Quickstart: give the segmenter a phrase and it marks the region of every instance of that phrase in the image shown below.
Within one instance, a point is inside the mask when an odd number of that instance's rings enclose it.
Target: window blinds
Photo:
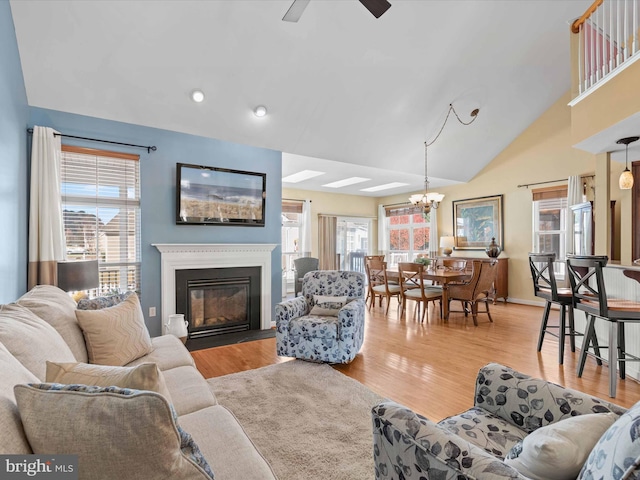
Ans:
[[[98,259],[100,268],[100,294],[129,290],[140,291],[140,186],[139,157],[135,155],[74,147],[63,146],[61,164],[61,191],[68,260],[81,259]]]

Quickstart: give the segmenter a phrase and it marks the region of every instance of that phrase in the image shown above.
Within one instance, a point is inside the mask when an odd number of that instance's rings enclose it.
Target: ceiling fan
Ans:
[[[287,11],[282,20],[290,22],[298,22],[310,0],[294,0],[290,7]],[[376,18],[378,18],[386,12],[392,5],[386,0],[359,0],[370,12]]]

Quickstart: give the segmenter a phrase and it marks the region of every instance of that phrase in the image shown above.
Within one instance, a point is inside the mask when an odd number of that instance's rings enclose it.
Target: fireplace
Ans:
[[[273,281],[272,274],[272,264],[276,264],[272,259],[272,252],[278,246],[275,244],[152,244],[160,252],[161,274],[161,318],[158,323],[162,327],[168,320],[169,316],[176,313],[176,271],[182,270],[217,269],[223,269],[241,267],[258,267],[260,271],[260,290],[258,311],[261,330],[267,330],[276,324],[272,320],[272,293],[271,286]],[[276,262],[280,265],[279,256]]]
[[[189,338],[194,338],[261,329],[260,311],[261,267],[234,267],[232,268],[184,269],[175,271],[176,283],[176,313],[183,313],[189,325]]]

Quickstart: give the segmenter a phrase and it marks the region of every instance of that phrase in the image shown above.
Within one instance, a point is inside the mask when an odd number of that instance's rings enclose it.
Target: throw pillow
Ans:
[[[151,352],[153,348],[149,334],[145,324],[141,307],[137,295],[132,294],[123,302],[115,306],[99,310],[76,310],[76,316],[85,338],[89,359],[89,363],[122,366]]]
[[[72,384],[80,384],[105,387],[114,386],[131,389],[152,391],[162,394],[171,404],[172,400],[162,373],[155,363],[143,363],[137,366],[129,367],[94,365],[83,363],[61,363],[47,362],[46,377],[45,381],[49,383]]]
[[[163,397],[157,393],[112,387],[101,387],[81,385],[32,384],[15,386],[14,390],[25,432],[35,454],[52,454],[70,452],[78,455],[79,467],[79,477],[100,480],[119,478],[134,478],[139,480],[169,478],[208,480],[213,479],[213,473],[191,436],[179,427],[175,412]]]
[[[129,291],[126,292],[114,295],[91,298],[92,299],[87,298],[79,300],[77,306],[78,309],[83,310],[96,310],[111,307],[119,304],[135,292]]]
[[[591,452],[579,475],[578,480],[586,480],[603,478],[607,479],[628,480],[640,478],[640,401],[623,414],[619,418],[601,437]]]
[[[504,461],[508,465],[517,470],[523,475],[534,480],[562,480],[575,479],[594,446],[600,437],[619,417],[614,412],[580,415],[568,418],[535,430],[511,449]]]
[[[312,315],[337,316],[339,311],[347,302],[347,296],[332,296],[314,295],[314,305],[310,313]]]
[[[86,362],[88,358],[84,338],[75,316],[76,306],[75,302],[68,293],[55,286],[47,285],[37,285],[18,299],[16,303],[27,308],[58,331],[73,353],[77,362]]]
[[[75,362],[76,358],[59,333],[50,325],[27,308],[16,304],[0,305],[0,341],[14,357],[40,380],[44,381],[46,374],[46,361],[67,362]]]

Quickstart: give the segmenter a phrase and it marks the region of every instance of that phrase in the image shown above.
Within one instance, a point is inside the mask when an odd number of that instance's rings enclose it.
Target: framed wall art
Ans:
[[[497,195],[453,201],[453,219],[455,243],[455,249],[484,250],[491,242],[493,237],[500,247],[504,249],[502,195]]]

